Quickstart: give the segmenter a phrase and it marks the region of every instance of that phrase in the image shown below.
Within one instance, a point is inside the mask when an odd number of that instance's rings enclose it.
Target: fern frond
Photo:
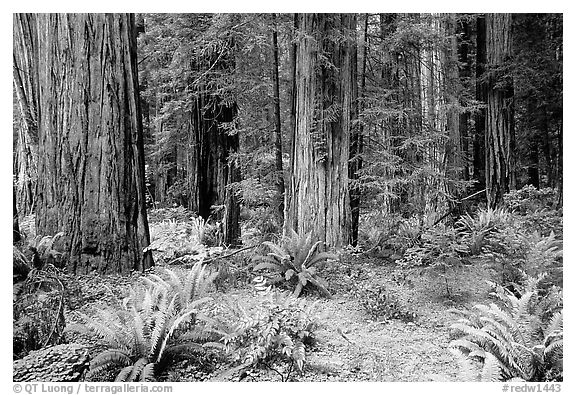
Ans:
[[[501,365],[497,358],[490,353],[486,353],[486,357],[485,357],[481,375],[483,381],[489,381],[491,382],[500,381],[502,376],[501,371]]]
[[[145,357],[141,358],[135,363],[131,373],[126,380],[126,381],[130,382],[137,381],[141,374],[144,368],[149,363],[148,358]]]
[[[154,363],[147,363],[149,364],[145,365],[142,371],[140,376],[142,381],[146,382],[150,382],[155,381],[155,377],[154,368],[155,367]]]
[[[98,371],[111,365],[120,365],[122,366],[131,365],[131,360],[130,356],[124,350],[116,349],[110,349],[102,352],[95,357],[90,361],[90,371]]]
[[[545,331],[545,336],[549,336],[552,333],[559,330],[563,330],[563,310],[556,312],[552,317]]]
[[[460,368],[459,373],[459,380],[461,381],[472,382],[479,381],[479,374],[478,369],[476,369],[471,360],[460,350],[455,348],[451,348],[450,351],[455,357],[458,364]]]
[[[119,372],[114,381],[117,382],[125,382],[129,376],[132,372],[134,366],[132,365],[125,367]]]

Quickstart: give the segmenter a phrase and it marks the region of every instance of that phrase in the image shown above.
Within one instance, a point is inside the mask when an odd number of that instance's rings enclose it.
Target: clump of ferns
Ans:
[[[465,316],[450,327],[463,337],[451,342],[451,350],[455,355],[461,367],[461,379],[468,381],[506,381],[510,380],[533,381],[562,381],[563,357],[563,309],[557,310],[547,322],[543,320],[542,300],[534,289],[527,290],[519,297],[498,285],[496,295],[502,303],[500,307],[494,303],[487,305],[476,305],[472,313],[461,313]]]
[[[115,381],[153,381],[158,374],[177,358],[199,352],[206,352],[212,349],[223,349],[223,345],[214,341],[217,335],[210,325],[211,320],[203,315],[201,310],[210,300],[205,294],[213,276],[206,273],[205,268],[199,262],[183,280],[172,271],[166,270],[169,278],[165,279],[151,273],[145,280],[145,288],[132,289],[131,295],[125,299],[119,309],[97,309],[93,318],[81,313],[83,323],[69,326],[66,331],[76,331],[96,335],[106,349],[91,360],[89,374],[94,375],[112,370],[116,376]]]
[[[228,374],[252,366],[262,365],[277,372],[281,377],[283,381],[288,381],[295,365],[298,372],[302,372],[306,359],[306,347],[312,347],[315,341],[314,331],[318,328],[319,323],[314,313],[315,303],[310,303],[303,299],[299,299],[288,293],[274,290],[270,287],[257,287],[257,302],[255,306],[250,307],[238,300],[224,299],[223,303],[219,305],[217,315],[221,318],[218,327],[225,334],[221,340],[225,345],[228,355],[238,365],[224,374]],[[271,366],[278,361],[285,361],[290,363],[288,371],[285,376]],[[258,276],[255,281],[265,282],[262,276]]]
[[[275,273],[275,277],[271,278],[271,283],[288,282],[294,286],[293,295],[298,297],[308,285],[314,286],[320,293],[326,297],[331,298],[332,296],[327,287],[327,282],[317,274],[317,267],[323,264],[329,260],[336,260],[337,256],[331,253],[317,251],[322,243],[321,241],[313,242],[311,233],[300,235],[291,229],[289,236],[284,237],[281,243],[277,244],[270,242],[262,243],[272,251],[265,255],[256,256],[252,259],[258,264],[254,267],[253,271],[270,270]]]

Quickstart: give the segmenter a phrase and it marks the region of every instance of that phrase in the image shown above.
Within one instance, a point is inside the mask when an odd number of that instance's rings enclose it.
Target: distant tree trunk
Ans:
[[[283,167],[282,158],[282,132],[281,125],[280,102],[279,73],[279,62],[276,14],[272,13],[272,19],[273,23],[272,38],[273,64],[272,74],[273,78],[274,110],[275,130],[274,134],[275,138],[275,161],[277,176],[277,180],[276,184],[278,196],[278,213],[282,222],[284,219],[284,200],[285,188]]]
[[[474,120],[475,126],[473,144],[473,178],[476,182],[476,191],[480,191],[486,188],[485,163],[485,130],[486,108],[481,108],[476,113]],[[486,19],[484,15],[477,16],[476,23],[476,99],[479,103],[485,104],[487,96],[487,86],[484,80],[484,76],[486,64]]]
[[[237,134],[231,136],[227,134],[224,125],[235,120],[237,111],[236,106],[228,106],[221,102],[215,102],[205,107],[204,97],[200,97],[195,104],[195,110],[192,116],[192,128],[190,136],[189,167],[188,174],[191,195],[189,201],[190,209],[198,213],[204,219],[212,218],[222,224],[225,244],[238,245],[240,236],[239,219],[239,201],[230,184],[240,181],[240,175],[239,170],[234,161],[229,160],[230,156],[238,151],[239,145],[239,139]]]
[[[486,47],[488,71],[488,81],[485,149],[486,149],[486,192],[489,207],[495,207],[501,202],[505,193],[515,188],[514,163],[514,111],[513,100],[514,94],[512,77],[502,69],[510,59],[512,48],[512,14],[486,14]]]
[[[144,270],[153,264],[151,253],[142,251],[150,244],[145,198],[144,153],[142,123],[138,95],[139,91],[136,52],[136,36],[134,16],[130,14],[39,14],[38,18],[40,103],[38,180],[36,214],[37,234],[52,235],[61,231],[65,233],[65,247],[68,271],[78,273],[98,272],[127,274],[132,270]]]
[[[471,63],[469,57],[470,49],[469,51],[470,33],[470,26],[468,20],[464,20],[459,22],[457,26],[458,39],[458,60],[461,66],[459,68],[459,77],[462,84],[471,78]],[[461,137],[461,143],[463,154],[463,180],[470,180],[470,166],[469,143],[470,137],[469,126],[470,112],[466,110],[460,112],[459,119],[459,126]],[[460,106],[466,106],[467,104],[464,99],[460,98]]]
[[[20,214],[26,215],[32,212],[34,205],[37,171],[38,149],[38,82],[36,77],[38,68],[37,49],[36,15],[32,14],[13,14],[13,82],[18,110],[17,136],[15,137],[16,169],[17,190],[16,195],[17,203],[20,209]]]
[[[528,183],[539,189],[540,187],[539,156],[539,147],[541,139],[538,132],[532,131],[528,136]],[[536,103],[535,98],[528,98],[527,108],[528,114],[529,119],[534,119],[534,115],[536,107]]]
[[[16,190],[14,185],[13,188],[13,243],[18,243],[22,239],[19,226],[18,213],[16,199]]]
[[[299,233],[312,232],[314,238],[325,242],[328,247],[342,247],[350,242],[350,208],[348,184],[348,170],[350,135],[353,126],[354,106],[357,92],[355,42],[356,16],[345,14],[299,14],[298,25],[302,33],[297,43],[296,58],[296,89],[295,93],[296,119],[290,189],[292,196],[286,219],[288,226]]]
[[[557,208],[561,208],[563,205],[563,123],[564,122],[560,121],[559,129],[558,142],[558,157],[559,155],[558,162],[558,198],[556,206]]]
[[[351,129],[351,137],[349,171],[349,178],[352,184],[350,188],[351,224],[351,244],[356,247],[358,240],[359,224],[361,193],[361,189],[358,183],[359,173],[362,168],[363,141],[364,127],[363,123],[359,123],[359,125]],[[364,106],[363,98],[365,94],[366,84],[366,73],[368,46],[368,23],[369,15],[365,13],[363,32],[362,65],[360,85],[360,94],[355,94],[361,98],[360,108],[363,110]],[[354,119],[358,117],[358,105],[353,103],[352,116]],[[356,59],[352,60],[356,63]]]
[[[236,188],[233,184],[241,181],[240,170],[232,156],[239,151],[239,135],[232,130],[237,114],[237,106],[235,102],[230,102],[215,94],[208,94],[208,89],[203,82],[197,86],[196,97],[192,106],[189,136],[188,161],[188,175],[189,197],[188,202],[189,208],[206,220],[210,218],[222,224],[223,242],[229,245],[236,245],[240,243],[240,229],[239,222],[240,206]],[[205,61],[215,69],[220,70],[227,68],[231,60],[226,56],[220,56],[219,61],[216,53],[212,53]],[[205,64],[197,64],[198,70],[205,73],[208,68],[204,68]],[[230,48],[218,48],[223,53]]]

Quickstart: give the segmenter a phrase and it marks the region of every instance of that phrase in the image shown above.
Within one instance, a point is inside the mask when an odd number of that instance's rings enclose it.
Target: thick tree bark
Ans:
[[[128,274],[132,269],[141,271],[153,265],[151,253],[142,251],[150,244],[145,202],[144,153],[141,116],[138,95],[138,81],[134,16],[129,14],[42,14],[38,16],[40,106],[39,127],[39,149],[36,224],[38,234],[49,235],[64,231],[67,267],[70,272],[81,273],[91,272]]]
[[[345,14],[300,14],[297,21],[302,34],[297,41],[296,60],[296,80],[295,103],[296,120],[290,186],[292,197],[287,212],[286,225],[301,234],[311,232],[314,238],[325,242],[328,247],[342,247],[350,242],[351,220],[348,184],[348,169],[350,136],[354,120],[357,89],[356,72],[356,47],[355,40],[356,16]]]
[[[282,157],[282,134],[281,125],[280,102],[279,73],[279,59],[278,48],[277,29],[276,14],[272,13],[272,19],[273,23],[272,38],[273,65],[272,69],[273,83],[274,107],[274,121],[275,128],[274,133],[275,155],[275,160],[277,176],[277,180],[276,184],[278,196],[278,213],[282,222],[284,219],[284,201],[285,187]]]
[[[488,71],[488,79],[485,147],[486,151],[486,192],[489,207],[496,207],[502,200],[505,193],[515,188],[514,165],[514,109],[513,100],[514,94],[512,77],[502,69],[508,61],[512,53],[512,14],[486,14],[486,47]]]
[[[16,167],[15,171],[17,183],[16,199],[20,210],[20,214],[26,215],[32,212],[34,205],[34,192],[36,187],[38,150],[38,81],[33,78],[37,73],[38,68],[37,47],[36,16],[32,14],[13,14],[13,82],[18,110],[17,135],[15,139]]]

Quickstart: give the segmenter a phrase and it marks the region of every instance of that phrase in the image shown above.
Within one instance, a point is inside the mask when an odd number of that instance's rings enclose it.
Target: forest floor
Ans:
[[[273,365],[269,368],[256,368],[229,376],[226,381],[283,381],[288,375],[291,381],[457,381],[458,366],[448,348],[451,339],[449,326],[458,318],[453,309],[468,308],[487,299],[490,287],[486,282],[493,274],[479,262],[460,268],[444,277],[437,274],[409,271],[386,259],[359,254],[344,256],[339,263],[323,273],[334,296],[332,300],[309,295],[305,298],[317,301],[315,309],[321,324],[316,334],[317,343],[307,354],[307,360],[302,373],[290,372],[288,364]],[[131,277],[103,276],[87,276],[80,279],[81,290],[76,309],[67,313],[67,322],[75,322],[79,311],[89,312],[91,305],[116,303],[127,295],[128,287],[138,282],[141,275],[135,274]],[[380,285],[394,295],[405,309],[416,314],[416,318],[410,322],[395,319],[373,320],[363,309],[355,290],[366,285]],[[176,362],[163,377],[166,381],[199,381],[214,380],[224,371],[230,368],[225,362],[207,358]],[[254,297],[248,281],[216,291],[215,298],[222,291],[227,297],[248,300]],[[169,267],[177,273],[190,269],[174,265]]]

